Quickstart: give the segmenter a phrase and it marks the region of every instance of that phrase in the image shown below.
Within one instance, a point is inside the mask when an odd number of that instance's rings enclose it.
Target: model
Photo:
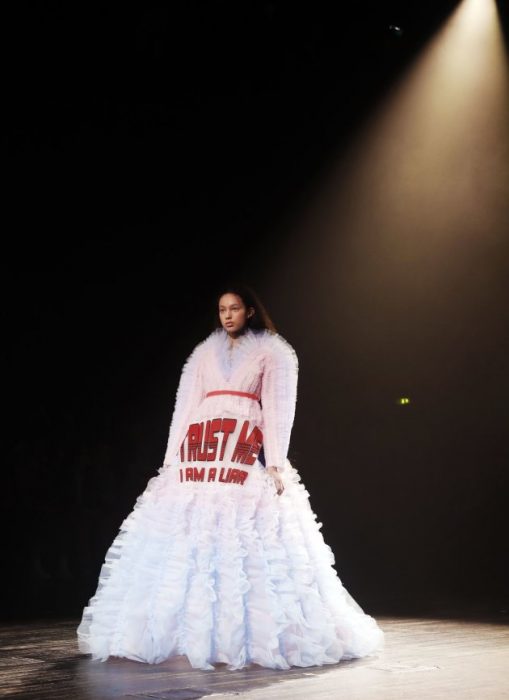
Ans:
[[[184,365],[177,392],[164,462],[136,502],[106,554],[95,595],[88,602],[77,630],[79,649],[101,662],[114,655],[152,664],[185,654],[193,668],[214,669],[214,663],[225,663],[231,671],[252,664],[278,669],[328,664],[375,654],[384,646],[384,634],[373,617],[366,614],[341,583],[334,566],[334,554],[324,540],[299,473],[287,457],[296,404],[298,361],[293,347],[278,333],[256,294],[246,286],[226,287],[216,298],[216,328],[192,350]]]

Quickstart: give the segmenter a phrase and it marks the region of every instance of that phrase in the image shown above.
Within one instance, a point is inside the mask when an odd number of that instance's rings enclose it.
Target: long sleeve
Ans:
[[[202,400],[203,395],[202,369],[200,360],[202,343],[199,343],[185,361],[182,371],[176,395],[175,404],[171,421],[167,446],[163,464],[165,465],[173,463],[177,455],[188,428],[188,421],[192,413]]]
[[[297,392],[298,366],[298,359],[294,349],[282,336],[276,335],[271,339],[266,357],[262,382],[261,397],[264,429],[263,445],[266,467],[275,466],[280,471],[284,471],[295,413]]]

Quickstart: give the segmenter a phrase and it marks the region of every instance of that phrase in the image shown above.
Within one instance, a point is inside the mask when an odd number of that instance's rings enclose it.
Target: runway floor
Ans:
[[[0,629],[0,696],[46,700],[103,700],[114,698],[176,700],[192,700],[213,694],[214,700],[233,697],[256,700],[291,699],[397,700],[401,699],[494,700],[509,698],[509,617],[505,609],[491,615],[454,617],[432,616],[418,618],[409,616],[401,617],[375,616],[386,634],[386,648],[376,657],[346,661],[333,666],[302,668],[280,671],[254,667],[237,671],[227,671],[224,665],[218,665],[214,671],[191,670],[185,658],[172,659],[157,666],[117,658],[98,663],[79,653],[75,633],[78,619],[3,624]]]

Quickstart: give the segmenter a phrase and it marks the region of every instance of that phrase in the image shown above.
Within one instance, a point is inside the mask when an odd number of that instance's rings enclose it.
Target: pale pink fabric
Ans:
[[[176,399],[165,462],[148,482],[106,553],[95,594],[90,598],[77,629],[79,650],[103,662],[110,656],[157,664],[175,655],[185,654],[194,668],[214,670],[214,663],[226,663],[228,671],[240,669],[252,662],[273,669],[322,665],[375,654],[384,646],[384,634],[374,618],[365,613],[343,585],[334,567],[334,554],[322,536],[321,527],[299,473],[287,456],[296,403],[297,359],[292,347],[279,335],[249,330],[229,356],[226,333],[220,328],[194,349],[184,366]],[[283,494],[278,495],[272,478],[259,460],[245,468],[248,472],[242,484],[233,480],[181,478],[188,470],[179,463],[180,446],[190,424],[230,415],[251,432],[254,424],[264,431],[266,465],[285,466]],[[249,397],[226,395],[205,397],[206,392],[222,389],[253,392],[261,396],[262,405]],[[229,456],[237,441],[228,441]],[[208,463],[218,467],[223,463],[218,458]]]
[[[296,405],[298,369],[298,360],[294,349],[281,335],[267,330],[247,329],[230,355],[228,348],[229,338],[224,328],[218,328],[196,346],[185,362],[178,387],[164,460],[164,465],[177,464],[179,447],[185,437],[191,415],[195,421],[201,413],[213,415],[216,401],[218,414],[230,411],[234,414],[243,413],[258,423],[263,433],[263,444],[266,466],[276,466],[281,472],[285,470]],[[245,397],[223,395],[206,398],[206,392],[225,389],[254,393],[261,397],[261,407],[256,400]]]

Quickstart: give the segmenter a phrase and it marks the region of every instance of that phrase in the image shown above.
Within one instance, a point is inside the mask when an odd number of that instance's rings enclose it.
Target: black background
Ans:
[[[505,501],[507,486],[507,365],[501,364],[490,386],[465,376],[466,392],[445,405],[431,402],[431,389],[421,385],[423,410],[403,413],[373,388],[346,381],[339,387],[329,382],[327,349],[313,315],[275,297],[264,281],[273,264],[271,248],[291,246],[292,224],[318,177],[327,172],[384,94],[455,7],[456,2],[371,2],[353,3],[213,2],[205,3],[93,7],[71,3],[18,9],[4,15],[5,204],[2,266],[5,398],[5,486],[4,617],[78,613],[94,590],[103,555],[138,496],[162,462],[176,387],[185,356],[210,331],[215,289],[233,272],[257,287],[280,332],[295,346],[301,362],[298,406],[290,453],[303,477],[346,586],[368,611],[425,608],[430,601],[485,600],[496,606],[507,592],[507,535]],[[492,405],[465,419],[464,396],[469,394],[472,406]],[[501,298],[497,322],[507,325],[506,301]],[[349,373],[347,360],[336,357],[345,379]],[[344,435],[338,443],[324,437],[332,430]]]

